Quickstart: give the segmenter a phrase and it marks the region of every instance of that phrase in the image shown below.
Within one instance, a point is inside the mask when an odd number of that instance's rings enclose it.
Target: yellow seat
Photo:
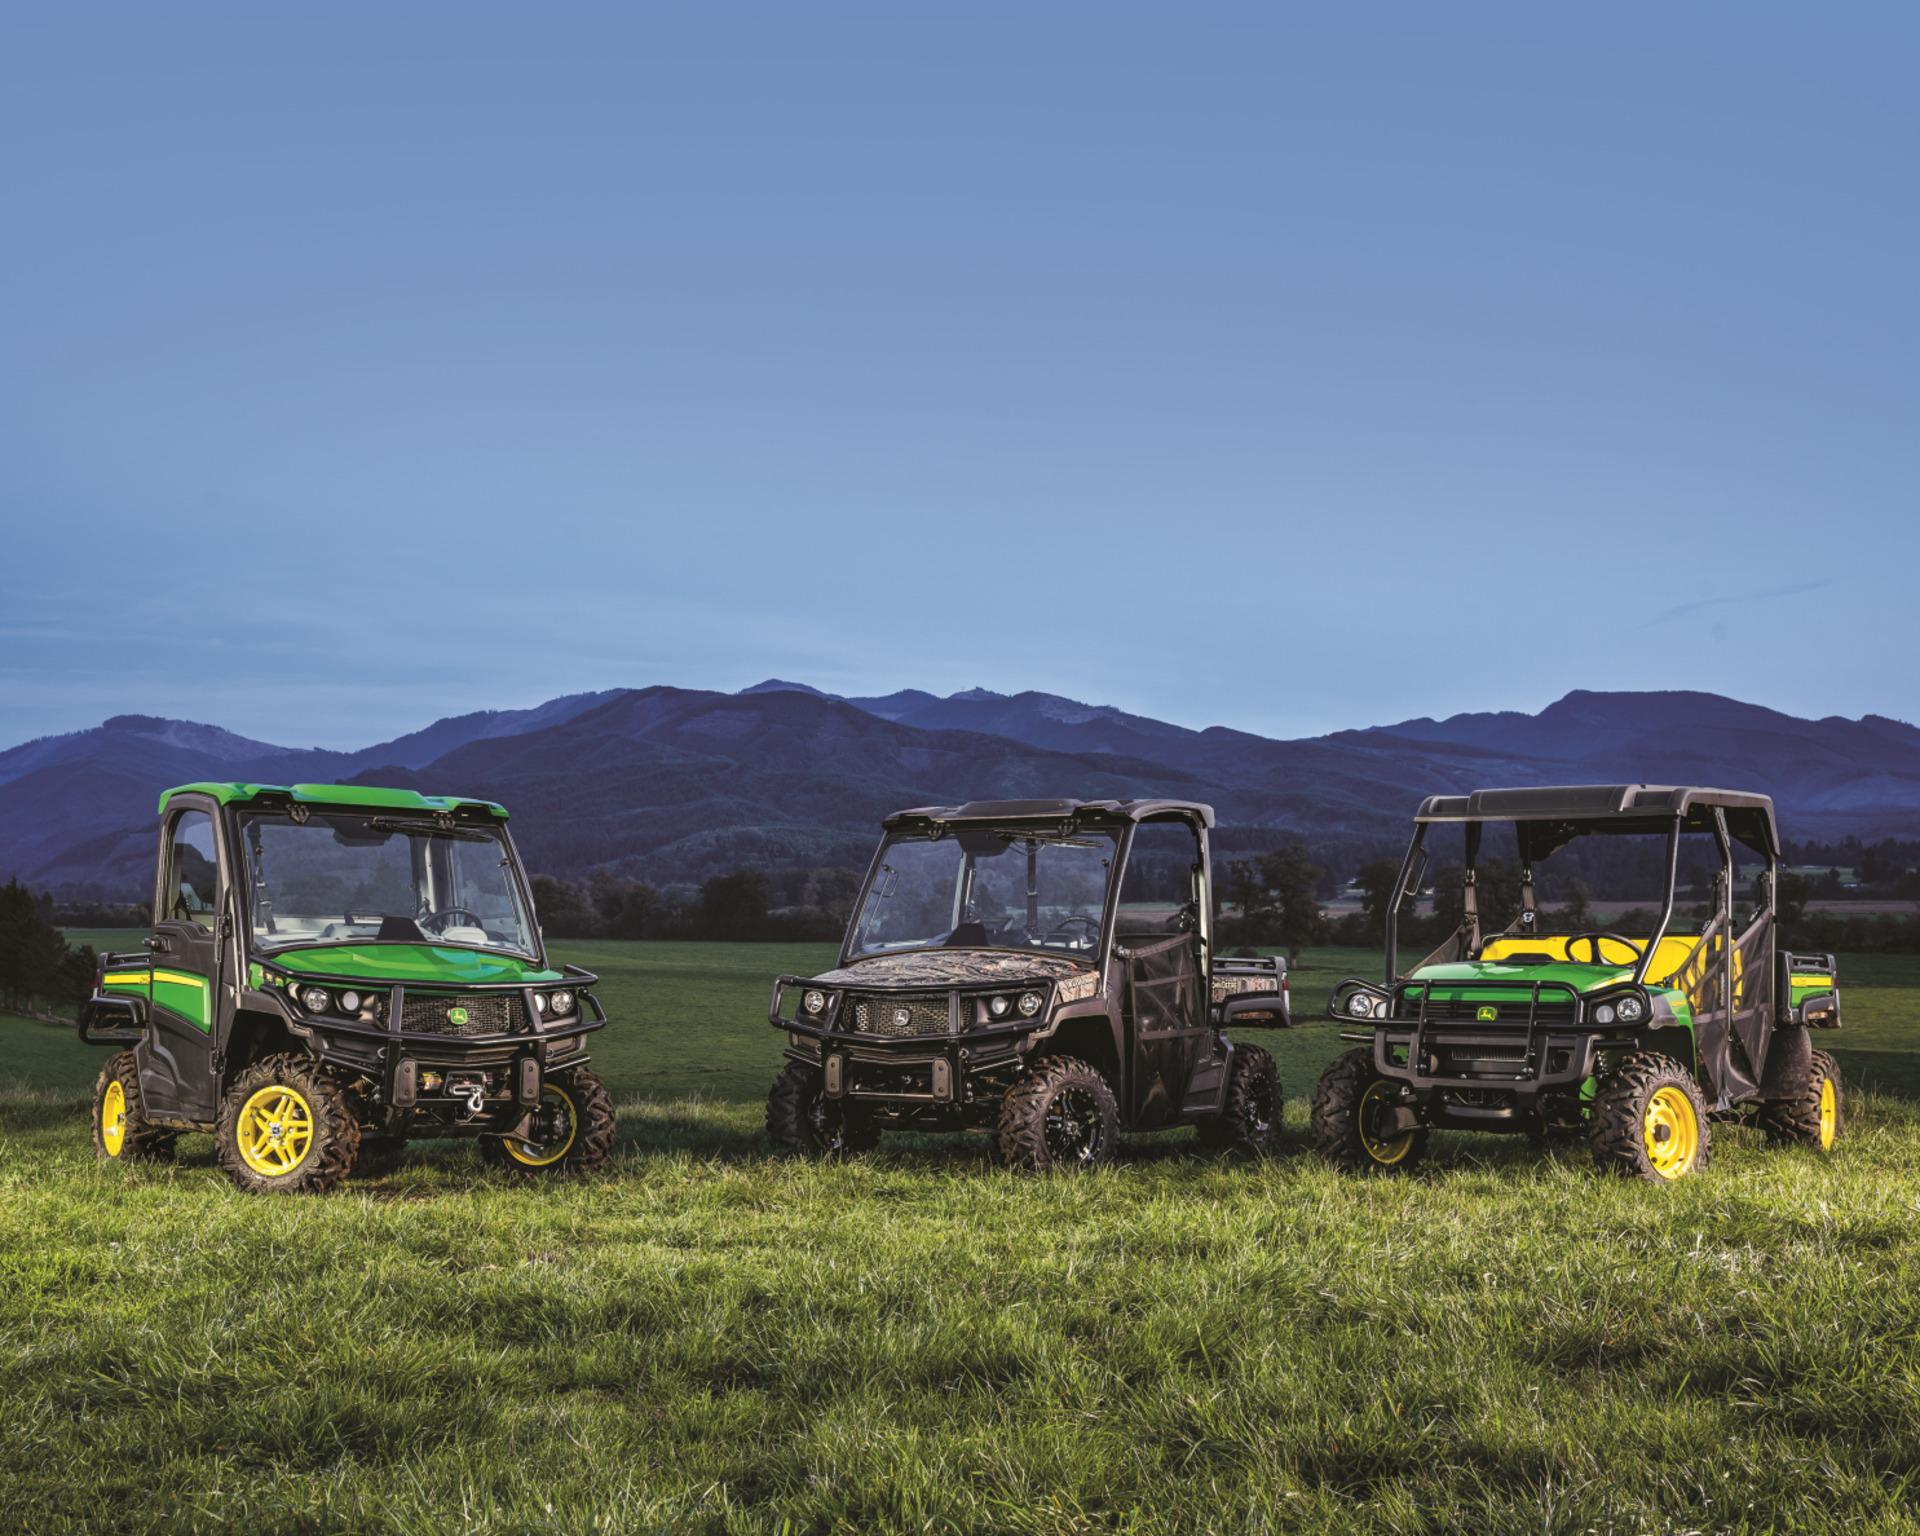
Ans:
[[[1540,935],[1536,936],[1502,936],[1488,940],[1482,947],[1479,958],[1484,961],[1497,961],[1519,955],[1546,955],[1556,961],[1569,960],[1568,947],[1573,935]],[[1693,949],[1697,939],[1689,935],[1667,935],[1655,948],[1647,979],[1650,984],[1666,984],[1675,976]],[[1638,955],[1618,942],[1601,939],[1598,943],[1599,956],[1607,962],[1629,967],[1637,963]],[[1585,962],[1593,957],[1592,943],[1581,943],[1579,957]],[[1645,940],[1636,938],[1636,943],[1644,945]]]

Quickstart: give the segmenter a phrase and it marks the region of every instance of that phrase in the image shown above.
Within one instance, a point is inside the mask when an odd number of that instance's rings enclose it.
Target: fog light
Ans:
[[[1637,994],[1629,993],[1618,999],[1617,1012],[1621,1021],[1629,1024],[1636,1023],[1644,1017],[1647,1011],[1646,1002]]]
[[[322,1013],[327,1011],[331,1002],[330,994],[324,989],[317,987],[309,987],[300,992],[300,1001],[306,1010],[313,1013]]]
[[[1374,1013],[1374,1001],[1367,993],[1357,992],[1350,997],[1347,1007],[1350,1015],[1357,1018],[1371,1017]]]
[[[533,998],[533,1005],[536,1013],[544,1016],[548,1010],[548,1000],[544,994],[534,993]]]
[[[1594,1015],[1594,1022],[1600,1025],[1611,1025],[1615,1019],[1615,1011],[1612,1005],[1603,1003],[1595,1008]]]
[[[363,1000],[358,992],[346,991],[340,995],[340,1005],[343,1012],[355,1014],[360,1012]]]
[[[1042,997],[1037,993],[1029,992],[1022,995],[1019,1000],[1018,1007],[1021,1014],[1026,1017],[1033,1017],[1039,1010],[1042,1005]]]
[[[551,1010],[554,1015],[559,1016],[567,1015],[573,1010],[574,1002],[574,994],[569,990],[563,989],[552,994],[551,1001]]]
[[[1011,1005],[1008,999],[1003,996],[993,996],[989,1002],[989,1012],[995,1018],[1002,1018],[1009,1012]]]
[[[812,1015],[818,1015],[824,1012],[826,1005],[826,995],[820,990],[808,990],[803,996],[802,1005],[805,1012]]]

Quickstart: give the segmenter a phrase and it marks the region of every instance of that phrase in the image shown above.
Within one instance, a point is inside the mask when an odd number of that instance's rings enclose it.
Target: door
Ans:
[[[1212,1052],[1213,1036],[1208,1005],[1201,911],[1202,855],[1197,829],[1183,818],[1144,822],[1135,829],[1121,883],[1115,922],[1116,945],[1124,956],[1126,1027],[1131,1058],[1129,1124],[1144,1127],[1165,1123],[1179,1116],[1197,1063]]]
[[[136,1052],[143,1096],[154,1114],[206,1121],[213,1118],[218,1094],[212,1063],[218,989],[217,967],[219,914],[224,910],[215,824],[211,810],[191,806],[174,810],[164,825],[152,934],[146,942],[151,955],[151,1025]]]

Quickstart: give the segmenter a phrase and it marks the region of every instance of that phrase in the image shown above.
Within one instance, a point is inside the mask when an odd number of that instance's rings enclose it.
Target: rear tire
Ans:
[[[865,1107],[827,1097],[821,1071],[801,1061],[788,1061],[769,1093],[765,1128],[774,1147],[785,1154],[814,1159],[836,1159],[870,1151],[879,1143],[880,1129]]]
[[[108,1060],[97,1079],[93,1099],[93,1143],[97,1158],[128,1163],[172,1160],[175,1153],[176,1132],[152,1125],[146,1118],[134,1053],[121,1050]]]
[[[1589,1144],[1596,1164],[1601,1170],[1655,1182],[1672,1182],[1705,1168],[1710,1158],[1710,1129],[1706,1108],[1696,1081],[1678,1061],[1657,1053],[1634,1052],[1598,1081]]]
[[[1045,1057],[1003,1097],[998,1122],[998,1143],[1002,1159],[1009,1167],[1034,1172],[1087,1170],[1112,1161],[1118,1148],[1119,1112],[1116,1097],[1104,1076],[1091,1064],[1070,1056]]]
[[[1844,1106],[1837,1064],[1828,1052],[1812,1051],[1805,1073],[1789,1087],[1788,1095],[1761,1105],[1756,1122],[1773,1143],[1804,1146],[1830,1153],[1844,1128]]]
[[[569,1175],[598,1169],[608,1161],[613,1148],[616,1128],[613,1101],[602,1080],[589,1069],[583,1067],[549,1075],[542,1084],[542,1105],[536,1113],[541,1123],[539,1140],[526,1140],[486,1134],[480,1138],[480,1155],[489,1166],[526,1178]]]
[[[1200,1124],[1202,1144],[1221,1150],[1263,1156],[1275,1151],[1280,1141],[1284,1102],[1277,1065],[1271,1054],[1260,1047],[1235,1046],[1222,1112]]]
[[[352,1173],[360,1145],[360,1128],[346,1089],[308,1056],[285,1052],[262,1059],[243,1071],[224,1097],[216,1130],[218,1162],[237,1186],[248,1193],[321,1193],[337,1185]]]
[[[1340,1055],[1324,1072],[1313,1095],[1311,1125],[1314,1142],[1321,1154],[1337,1168],[1350,1173],[1397,1173],[1409,1170],[1424,1156],[1428,1133],[1425,1125],[1398,1131],[1381,1123],[1386,1115],[1400,1108],[1404,1097],[1401,1085],[1377,1072],[1371,1048],[1359,1048]]]

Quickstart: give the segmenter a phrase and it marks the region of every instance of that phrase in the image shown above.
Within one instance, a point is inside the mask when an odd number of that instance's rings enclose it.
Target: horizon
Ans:
[[[660,688],[737,698],[777,682],[789,689],[845,703],[858,699],[877,699],[912,689],[914,685],[851,696],[829,693],[800,679],[769,677],[734,688],[697,689],[674,683],[619,685],[605,689],[565,689],[541,698],[433,716],[359,744],[342,745],[321,741],[290,741],[259,734],[216,719],[160,715],[144,710],[122,710],[76,729],[0,743],[0,753],[34,743],[103,728],[113,719],[134,718],[219,730],[264,746],[297,751],[322,751],[355,754],[449,720],[476,714],[502,714],[537,708],[560,699],[594,693],[614,694]],[[1349,731],[1364,731],[1430,720],[1443,721],[1456,715],[1483,716],[1507,714],[1535,717],[1575,693],[1672,695],[1707,692],[1695,689],[1569,689],[1535,708],[1513,707],[1458,711],[1446,716],[1413,716],[1341,726],[1308,735],[1267,737],[1276,741],[1308,740]],[[974,685],[935,697],[948,699],[974,692],[1007,699],[1035,693],[1091,708],[1118,708],[1099,700],[1077,699],[1033,688],[1003,689]],[[1226,720],[1198,724],[1156,716],[1144,717],[1197,732],[1224,729],[1266,735]],[[1798,720],[1834,718],[1856,723],[1870,717],[1912,727],[1914,722],[1876,710],[1857,716],[1794,716],[1784,711],[1774,711]],[[1739,704],[1770,710],[1772,706],[1727,695],[1710,695]]]
[[[187,6],[15,13],[0,23],[0,121],[16,151],[0,308],[15,366],[0,374],[0,496],[14,577],[0,631],[0,738],[38,740],[124,713],[204,717],[267,741],[387,738],[439,718],[657,675],[723,691],[782,672],[843,696],[917,685],[942,696],[994,678],[1163,720],[1215,722],[1282,740],[1422,716],[1542,706],[1571,689],[1679,683],[1805,717],[1918,714],[1908,663],[1920,639],[1904,570],[1916,544],[1920,210],[1908,192],[1919,108],[1906,77],[1920,15],[1620,10],[1581,16],[1498,5],[1298,17],[1249,6],[918,14],[860,5],[708,16],[425,6],[402,13],[241,13]]]

